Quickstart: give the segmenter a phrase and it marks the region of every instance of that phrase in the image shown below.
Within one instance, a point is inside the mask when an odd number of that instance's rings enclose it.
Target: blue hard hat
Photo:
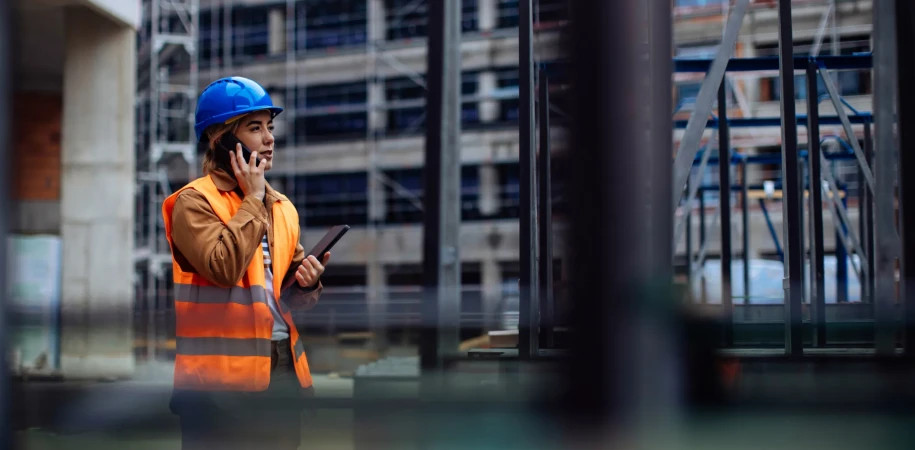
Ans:
[[[274,117],[284,110],[282,108],[274,106],[270,96],[263,87],[254,81],[243,77],[234,76],[218,79],[207,86],[201,93],[198,99],[195,116],[195,131],[198,141],[206,128],[214,124],[223,123],[234,117],[256,111],[269,110]]]

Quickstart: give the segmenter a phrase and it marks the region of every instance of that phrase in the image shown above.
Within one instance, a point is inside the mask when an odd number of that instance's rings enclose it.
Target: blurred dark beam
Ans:
[[[663,426],[665,415],[676,413],[673,377],[680,376],[673,350],[673,301],[669,291],[672,274],[672,174],[671,103],[672,45],[671,4],[668,0],[653,0],[640,2],[579,2],[572,9],[572,24],[567,49],[571,57],[573,113],[570,154],[566,182],[569,187],[571,290],[574,326],[573,355],[568,374],[568,409],[580,419],[579,425],[603,426],[608,419],[651,417],[655,426]]]
[[[538,236],[536,181],[536,169],[537,165],[534,135],[534,93],[532,0],[519,0],[519,122],[520,198],[519,219],[520,227],[519,240],[520,264],[519,340],[518,345],[520,358],[525,359],[536,357],[539,347],[540,312],[538,270],[537,264]]]
[[[425,144],[423,239],[423,279],[424,295],[422,313],[422,337],[420,345],[421,365],[424,370],[440,368],[444,359],[456,355],[459,343],[460,295],[460,260],[458,244],[460,217],[460,16],[460,2],[429,2],[429,15],[428,59],[426,108],[427,120]]]
[[[900,230],[902,242],[901,272],[902,296],[904,312],[905,339],[904,344],[906,357],[915,358],[915,233],[915,180],[915,114],[915,85],[911,84],[915,77],[915,4],[909,1],[897,1],[895,15],[897,30],[897,80],[898,86],[897,105],[898,109],[899,151]]]
[[[797,143],[797,124],[795,106],[794,68],[791,5],[790,0],[778,0],[779,33],[779,47],[782,132],[783,188],[785,192],[784,211],[785,260],[785,352],[792,356],[802,356],[803,349],[802,322],[802,308],[803,244],[801,232],[801,201],[799,163]]]
[[[0,425],[0,449],[12,448],[13,442],[11,432],[11,417],[9,412],[11,407],[10,373],[6,356],[9,346],[6,308],[7,276],[6,262],[7,248],[7,239],[11,207],[10,191],[11,187],[10,166],[13,145],[10,134],[11,129],[12,77],[11,69],[13,60],[11,45],[13,38],[10,2],[0,2],[0,211],[4,211],[0,216],[0,353]]]

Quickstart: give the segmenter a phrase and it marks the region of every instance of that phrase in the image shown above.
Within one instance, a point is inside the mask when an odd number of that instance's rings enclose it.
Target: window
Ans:
[[[422,38],[427,36],[428,0],[385,0],[386,20],[387,31],[385,36],[389,40],[396,40],[416,38]],[[478,29],[477,20],[477,0],[462,0],[462,32],[468,32]]]
[[[357,224],[367,222],[367,174],[363,172],[353,172],[294,176],[295,191],[293,202],[301,214],[300,219],[303,226],[328,226],[342,223]]]
[[[232,15],[233,25],[231,31],[231,39],[234,57],[240,59],[262,56],[267,55],[269,34],[268,25],[268,8],[261,6],[252,7],[232,8]]]
[[[312,0],[305,2],[297,2],[295,11],[297,16],[296,49],[316,49],[360,45],[366,43],[367,23],[367,15],[366,2],[362,0]]]
[[[387,125],[387,131],[408,134],[423,133],[425,124],[425,89],[409,77],[385,79],[385,96],[389,105]],[[472,125],[480,122],[477,102],[472,98],[476,95],[478,88],[478,74],[474,72],[462,72],[461,95],[469,99],[462,101],[461,118],[463,125]]]
[[[366,84],[362,80],[358,82],[308,86],[304,88],[304,96],[302,88],[298,90],[295,101],[296,109],[301,112],[295,119],[296,142],[311,140],[352,137],[364,137],[367,129],[367,114],[366,110],[367,96]]]

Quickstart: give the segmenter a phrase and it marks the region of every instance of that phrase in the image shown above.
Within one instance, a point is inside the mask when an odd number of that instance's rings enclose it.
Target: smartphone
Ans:
[[[315,256],[320,262],[322,259],[324,254],[330,250],[350,228],[350,225],[334,225],[315,245],[308,253],[306,256],[311,255]],[[288,278],[286,282],[283,284],[282,289],[289,287],[295,280],[295,276]],[[297,266],[296,268],[290,268],[290,270],[297,270]]]
[[[233,152],[237,150],[237,144],[241,144],[242,154],[243,157],[246,162],[250,161],[251,152],[232,132],[226,132],[217,142],[217,147],[221,150],[216,152],[216,159],[218,164],[231,175],[233,173],[231,163],[229,159],[231,156],[230,151]],[[262,160],[258,157],[255,164],[259,165]]]

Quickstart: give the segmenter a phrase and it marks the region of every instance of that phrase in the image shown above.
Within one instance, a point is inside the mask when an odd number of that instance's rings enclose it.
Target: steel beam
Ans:
[[[420,346],[421,365],[424,371],[439,369],[446,358],[456,355],[459,343],[460,303],[460,262],[459,249],[460,199],[460,52],[460,2],[429,2],[428,66],[426,113],[428,117],[425,142],[423,241],[423,276],[424,296],[422,312],[422,338]]]
[[[730,147],[729,130],[727,124],[727,106],[726,83],[722,82],[719,86],[718,93],[718,117],[720,125],[718,129],[719,141],[719,188],[721,271],[721,296],[724,318],[724,340],[726,348],[733,346],[733,294],[731,276],[731,265],[732,255],[731,244],[730,163]]]
[[[875,290],[874,294],[875,316],[875,343],[877,355],[888,356],[895,354],[896,343],[895,296],[895,255],[893,237],[896,233],[895,218],[895,162],[898,149],[895,135],[896,69],[896,28],[894,1],[884,0],[874,3],[874,72],[875,148],[874,199],[874,226]],[[852,134],[849,139],[856,143]]]
[[[837,113],[847,137],[848,142],[851,146],[854,152],[863,175],[869,188],[874,189],[875,185],[874,176],[870,167],[867,162],[865,155],[858,142],[841,99],[840,95],[833,79],[825,70],[821,69],[820,73],[830,99]]]
[[[690,172],[691,165],[699,148],[699,144],[714,102],[717,91],[722,82],[728,61],[733,53],[749,0],[737,0],[735,5],[729,14],[724,35],[715,57],[702,84],[689,120],[674,161],[672,193],[673,202],[672,207],[672,214],[679,205],[683,190]]]
[[[534,110],[533,32],[532,0],[519,0],[519,90],[520,94],[519,113],[520,210],[519,214],[520,288],[519,323],[519,355],[523,360],[536,357],[539,347],[540,312],[538,294],[539,287],[537,261],[538,241],[536,208],[536,164]]]
[[[787,356],[800,357],[803,353],[802,318],[802,307],[803,245],[800,227],[802,210],[801,201],[799,163],[797,144],[797,129],[795,105],[793,42],[791,10],[790,0],[778,0],[780,80],[781,93],[782,141],[782,166],[783,188],[785,195],[784,205],[785,267],[785,303],[786,307],[785,326],[785,349]]]
[[[555,311],[553,285],[552,218],[551,183],[551,167],[549,105],[549,81],[545,71],[541,70],[538,77],[539,143],[538,162],[539,198],[538,216],[539,248],[540,259],[539,264],[541,323],[540,332],[543,338],[543,348],[554,348],[554,344]]]
[[[824,260],[822,188],[820,134],[818,120],[819,116],[817,96],[817,67],[815,62],[811,60],[807,64],[806,68],[808,121],[807,119],[808,139],[809,195],[810,233],[810,303],[812,307],[811,319],[814,329],[814,346],[823,347],[826,343]]]
[[[900,149],[898,174],[899,178],[900,225],[901,243],[901,290],[904,313],[904,349],[907,358],[915,358],[915,174],[915,128],[915,88],[910,80],[915,80],[915,4],[907,1],[897,1],[895,5],[896,9],[897,45],[897,111]]]
[[[749,188],[747,167],[748,167],[746,158],[743,158],[741,164],[741,174],[742,178],[741,189],[742,232],[743,266],[742,270],[744,291],[744,295],[743,304],[749,304],[750,300],[750,246],[749,215],[749,203],[748,192]]]
[[[672,274],[672,179],[671,82],[672,26],[671,1],[650,0],[635,2],[579,2],[572,10],[569,47],[572,58],[573,114],[568,178],[571,226],[569,231],[573,312],[575,331],[569,374],[568,404],[580,419],[574,426],[592,424],[605,431],[609,419],[632,418],[655,432],[666,429],[670,415],[676,413],[679,386],[676,341],[673,335],[676,305],[669,291]],[[639,229],[640,239],[633,239],[631,231]]]
[[[0,163],[0,181],[0,211],[11,211],[10,189],[11,165],[6,163],[12,161],[13,147],[10,130],[12,115],[10,109],[11,104],[13,56],[11,46],[13,42],[13,26],[11,2],[1,2],[0,7]],[[8,314],[7,279],[7,240],[10,214],[4,213],[0,219],[0,280],[0,292],[4,293],[0,301],[0,348],[5,352],[9,350],[9,322]],[[10,390],[8,359],[4,352],[4,357],[0,357],[0,449],[14,449],[10,412],[12,405]]]

